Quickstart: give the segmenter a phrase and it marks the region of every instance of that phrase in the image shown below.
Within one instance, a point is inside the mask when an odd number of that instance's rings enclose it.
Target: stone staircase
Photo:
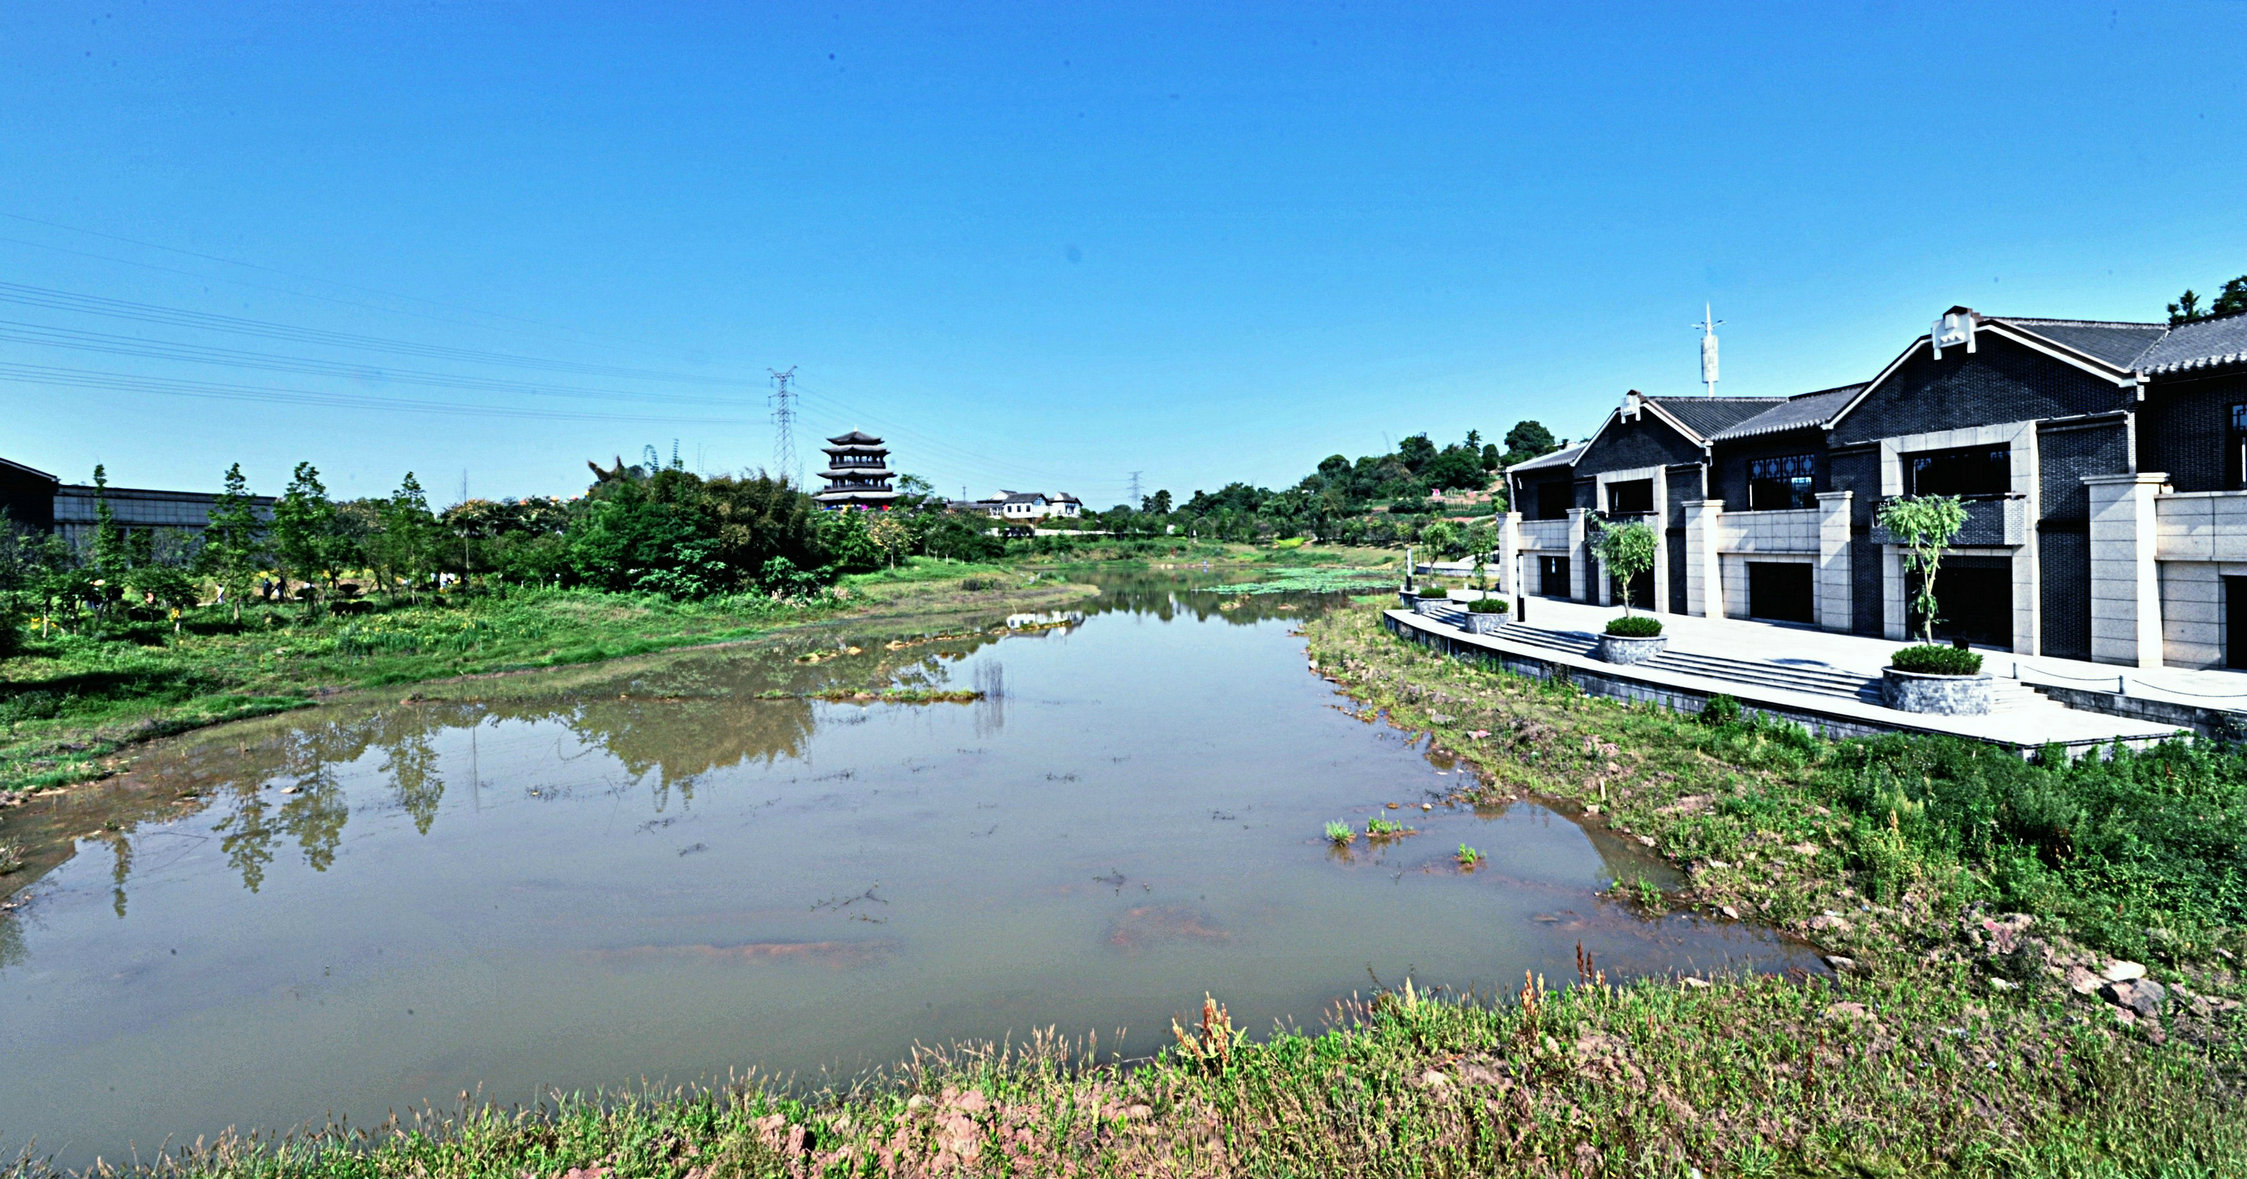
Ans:
[[[1877,706],[1882,705],[1878,678],[1816,664],[1788,664],[1672,650],[1637,665],[1648,669],[1727,682],[1844,699]],[[1523,623],[1509,623],[1492,637],[1517,646],[1535,648],[1589,658],[1597,644],[1595,636],[1583,632],[1546,629]],[[2049,702],[2028,686],[2014,679],[1992,680],[1992,713],[2006,713]],[[1464,612],[1439,610],[1434,619],[1457,627],[1464,623]]]

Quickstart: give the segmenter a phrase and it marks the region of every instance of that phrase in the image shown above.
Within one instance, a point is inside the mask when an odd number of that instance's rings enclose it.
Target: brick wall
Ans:
[[[1575,470],[1579,476],[1593,476],[1605,472],[1678,464],[1698,463],[1702,457],[1700,447],[1654,417],[1652,413],[1642,413],[1637,422],[1611,421],[1577,462]]]
[[[1813,429],[1717,446],[1714,450],[1714,466],[1710,473],[1710,496],[1724,501],[1728,512],[1749,510],[1748,472],[1753,460],[1809,453],[1818,456],[1813,492],[1833,491],[1823,432]]]
[[[2234,487],[2229,452],[2230,406],[2247,402],[2247,374],[2234,373],[2172,382],[2156,379],[2138,415],[2139,470],[2167,473],[2176,491],[2228,490]]]
[[[1831,439],[1838,446],[1890,437],[1998,423],[2104,413],[2128,407],[2130,394],[2115,385],[2061,361],[1985,331],[1977,336],[1977,352],[1969,354],[1962,347],[1947,349],[1939,361],[1923,345],[1836,426]]]

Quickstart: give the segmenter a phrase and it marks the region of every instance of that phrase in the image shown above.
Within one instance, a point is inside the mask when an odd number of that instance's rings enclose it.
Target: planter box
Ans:
[[[1415,613],[1425,616],[1434,616],[1438,606],[1448,604],[1448,598],[1443,596],[1421,596],[1416,599],[1412,607]]]
[[[1470,611],[1465,614],[1465,627],[1469,633],[1480,635],[1489,635],[1497,633],[1509,620],[1510,616],[1505,613],[1478,613]]]
[[[1959,676],[1908,672],[1889,667],[1882,670],[1881,696],[1886,706],[1902,711],[1940,715],[1982,715],[1991,712],[1992,680],[1986,675]]]
[[[1624,637],[1603,634],[1599,636],[1596,657],[1607,662],[1621,664],[1636,664],[1652,658],[1666,650],[1668,636],[1662,635],[1642,638]]]

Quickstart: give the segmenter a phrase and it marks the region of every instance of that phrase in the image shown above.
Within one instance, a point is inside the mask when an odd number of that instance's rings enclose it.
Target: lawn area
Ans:
[[[238,627],[216,607],[195,610],[176,635],[167,622],[133,623],[98,637],[34,634],[23,655],[0,662],[0,790],[40,790],[103,776],[132,743],[213,723],[307,706],[340,692],[463,676],[591,662],[685,646],[738,641],[825,619],[1049,605],[1094,592],[1044,571],[916,558],[896,569],[850,576],[816,599],[789,603],[751,594],[695,601],[587,590],[506,590],[410,604],[374,603],[375,612],[343,618],[280,605],[250,607]]]

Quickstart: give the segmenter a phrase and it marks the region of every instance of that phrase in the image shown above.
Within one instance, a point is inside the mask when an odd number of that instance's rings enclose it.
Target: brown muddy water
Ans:
[[[1579,942],[1613,975],[1816,966],[1809,952],[1752,927],[1677,916],[1647,921],[1596,895],[1616,878],[1672,879],[1660,865],[1539,805],[1417,811],[1461,784],[1452,766],[1405,734],[1365,721],[1307,666],[1294,623],[1321,602],[1270,597],[1221,602],[1156,573],[1111,582],[1074,625],[1042,629],[981,618],[975,634],[891,648],[892,636],[828,631],[777,651],[741,647],[429,691],[458,699],[345,707],[212,730],[159,747],[109,788],[6,812],[0,830],[33,853],[0,940],[0,1151],[32,1150],[68,1166],[140,1156],[231,1127],[280,1129],[339,1116],[361,1126],[426,1103],[533,1102],[549,1093],[713,1081],[750,1069],[817,1086],[906,1058],[914,1045],[1097,1032],[1101,1051],[1147,1052],[1212,992],[1249,1028],[1319,1027],[1337,999],[1405,980],[1492,993],[1518,987],[1525,971],[1573,979]],[[790,695],[885,686],[981,689],[974,704],[836,703]],[[1378,849],[1330,850],[1321,824],[1403,814],[1421,833]],[[1451,862],[1463,842],[1489,856],[1472,874]]]

